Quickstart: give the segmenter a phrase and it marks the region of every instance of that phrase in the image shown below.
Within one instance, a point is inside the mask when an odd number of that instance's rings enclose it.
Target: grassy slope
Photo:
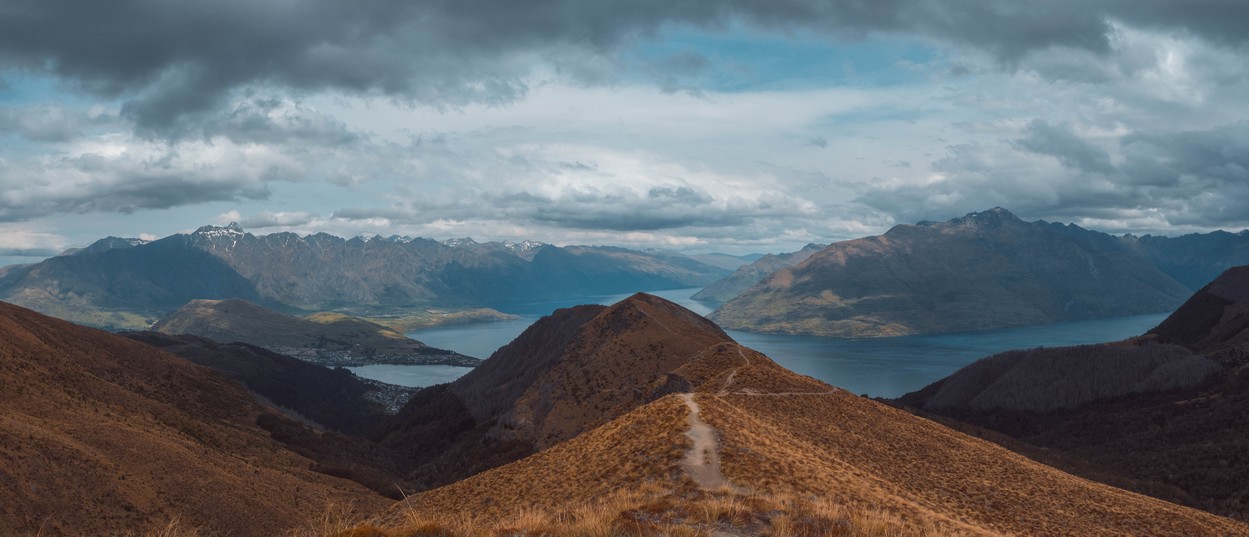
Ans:
[[[256,425],[258,419],[287,420],[261,404],[231,380],[146,345],[96,330],[81,327],[5,304],[0,304],[0,468],[0,534],[109,534],[144,529],[176,517],[215,534],[270,535],[303,523],[308,513],[320,510],[327,501],[352,503],[369,510],[379,507],[384,500],[354,483],[309,471],[310,461],[287,450]]]

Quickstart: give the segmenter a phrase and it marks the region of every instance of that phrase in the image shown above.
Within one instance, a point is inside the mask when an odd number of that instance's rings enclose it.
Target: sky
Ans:
[[[153,238],[235,220],[250,231],[508,239],[729,253],[794,251],[809,242],[830,242],[881,233],[896,224],[945,219],[1001,205],[1025,219],[1067,222],[1112,233],[1172,235],[1249,227],[1249,23],[1249,1],[1196,1],[722,0],[532,0],[527,2],[384,0],[0,0],[0,264],[34,261],[107,235]]]

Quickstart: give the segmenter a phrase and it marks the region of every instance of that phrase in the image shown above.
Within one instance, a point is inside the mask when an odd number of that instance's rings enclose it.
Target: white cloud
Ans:
[[[54,255],[64,250],[69,242],[65,237],[55,233],[36,229],[24,224],[6,223],[0,223],[0,257],[46,257]]]

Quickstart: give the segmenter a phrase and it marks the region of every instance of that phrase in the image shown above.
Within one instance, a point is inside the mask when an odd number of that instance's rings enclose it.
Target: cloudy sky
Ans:
[[[733,252],[779,251],[882,232],[895,223],[947,218],[1000,205],[1027,219],[1073,222],[1108,232],[1172,234],[1249,227],[1249,3],[1237,0],[1005,1],[802,0],[456,1],[368,0],[0,0],[0,263],[27,262],[105,235],[158,236],[236,220],[255,233],[280,231],[516,239]]]

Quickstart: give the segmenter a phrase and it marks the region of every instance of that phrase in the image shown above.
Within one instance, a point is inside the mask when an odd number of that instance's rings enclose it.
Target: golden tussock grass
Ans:
[[[712,537],[717,535],[787,537],[947,537],[954,534],[935,526],[906,520],[883,510],[854,508],[832,503],[825,499],[767,495],[742,495],[729,491],[678,491],[656,489],[615,493],[599,500],[549,511],[526,507],[496,518],[409,510],[401,524],[385,528],[366,523],[321,534],[321,537],[630,537],[668,536],[679,537]]]
[[[1249,535],[1249,528],[1233,521],[1077,478],[984,442],[844,392],[792,396],[727,394],[699,395],[702,418],[720,432],[722,473],[732,482],[761,494],[825,498],[865,513],[879,510],[879,517],[933,525],[955,534],[978,535],[1001,533],[1021,535],[1149,535],[1196,536]],[[881,528],[897,527],[893,521],[877,522]],[[867,527],[872,520],[864,518],[861,525]],[[883,529],[878,535],[894,535]]]

